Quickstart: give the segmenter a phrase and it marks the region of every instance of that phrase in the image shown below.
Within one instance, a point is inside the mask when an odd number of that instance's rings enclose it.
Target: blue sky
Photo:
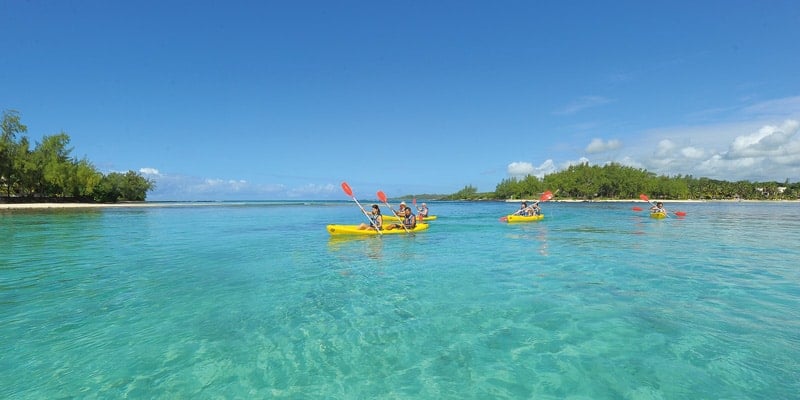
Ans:
[[[730,180],[800,180],[800,3],[793,1],[511,1],[365,2],[345,1],[0,1],[0,110],[18,110],[32,140],[63,132],[69,134],[74,156],[89,159],[102,172],[136,170],[157,181],[147,200],[293,199],[346,199],[339,184],[347,180],[358,198],[374,198],[378,189],[390,196],[426,193],[453,193],[469,185],[488,192],[508,176],[544,175],[583,161],[600,165],[613,161],[658,173]]]

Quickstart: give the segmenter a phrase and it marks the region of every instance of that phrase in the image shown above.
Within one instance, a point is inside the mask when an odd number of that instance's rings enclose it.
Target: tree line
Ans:
[[[24,135],[27,131],[27,126],[21,123],[18,111],[11,110],[3,112],[0,141],[0,201],[13,202],[41,201],[82,202],[95,202],[110,203],[124,201],[144,201],[148,192],[156,186],[154,182],[133,171],[123,173],[115,172],[104,174],[98,171],[88,159],[71,157],[72,149],[68,147],[71,138],[65,133],[45,136],[31,148],[30,139]]]
[[[681,175],[670,177],[615,163],[611,163],[601,166],[582,163],[540,178],[530,175],[521,178],[511,177],[498,183],[494,192],[479,193],[475,187],[468,185],[463,189],[453,194],[441,197],[446,200],[473,200],[535,199],[547,189],[556,193],[557,197],[573,199],[593,200],[598,199],[638,199],[640,194],[644,193],[651,197],[681,200],[693,199],[698,200],[738,199],[751,200],[794,200],[800,198],[800,182],[789,183],[788,178],[783,184],[776,181],[759,182],[741,181],[732,182],[688,175]]]

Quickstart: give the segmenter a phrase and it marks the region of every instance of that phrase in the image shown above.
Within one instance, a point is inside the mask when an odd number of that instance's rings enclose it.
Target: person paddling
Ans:
[[[650,212],[653,213],[660,213],[667,214],[667,210],[664,208],[663,203],[659,201],[655,205],[650,208]]]
[[[528,216],[530,211],[529,210],[528,205],[526,201],[523,201],[521,204],[519,209],[512,214],[513,215]]]
[[[403,218],[401,222],[403,224],[391,224],[386,227],[387,230],[396,229],[401,229],[405,227],[405,229],[412,230],[416,227],[416,219],[415,215],[411,212],[411,208],[405,207],[402,211],[404,214]]]
[[[373,204],[369,217],[371,221],[369,225],[365,223],[361,223],[358,228],[360,230],[364,230],[370,228],[378,230],[382,230],[382,217],[379,206],[377,204]]]
[[[530,215],[535,216],[537,216],[541,214],[541,209],[539,205],[539,201],[535,201],[530,207]]]

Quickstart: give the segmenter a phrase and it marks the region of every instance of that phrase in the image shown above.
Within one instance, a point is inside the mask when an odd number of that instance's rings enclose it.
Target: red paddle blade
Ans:
[[[635,206],[631,208],[633,209],[631,210],[636,211],[642,211],[642,208],[637,206]]]
[[[683,217],[684,216],[686,216],[686,212],[678,211],[674,213],[676,214],[675,215]]]
[[[545,191],[540,198],[540,201],[545,202],[553,198],[553,193],[550,191]]]
[[[386,203],[387,202],[387,198],[384,192],[379,190],[377,193],[378,199],[382,202]]]
[[[640,199],[641,199],[648,202],[650,201],[647,195],[643,194],[640,194]]]
[[[502,216],[504,217],[500,217],[499,220],[499,221],[503,222],[507,222],[508,218],[507,216]]]
[[[348,184],[347,182],[342,182],[341,186],[344,192],[349,196],[353,196],[353,194],[352,190]]]

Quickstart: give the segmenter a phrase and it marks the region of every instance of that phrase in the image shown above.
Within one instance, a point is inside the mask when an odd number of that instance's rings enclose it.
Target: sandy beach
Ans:
[[[177,207],[200,206],[211,206],[222,204],[218,202],[126,202],[124,203],[7,203],[0,203],[0,210],[15,210],[38,209],[68,209],[91,208],[130,208],[153,207]]]

